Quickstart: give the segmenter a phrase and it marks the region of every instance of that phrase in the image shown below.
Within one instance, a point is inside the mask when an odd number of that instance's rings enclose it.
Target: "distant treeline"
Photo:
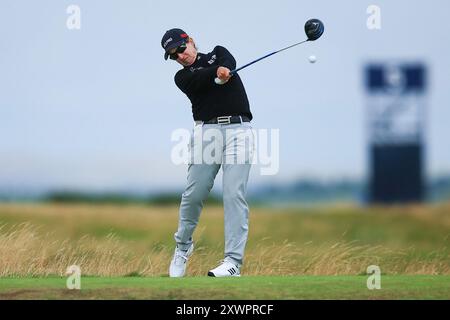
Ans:
[[[366,183],[356,180],[345,180],[326,182],[310,179],[300,179],[291,183],[271,184],[256,186],[249,185],[247,200],[251,205],[260,204],[297,203],[308,203],[353,202],[365,203],[368,191]],[[0,201],[40,201],[64,203],[125,204],[171,205],[180,203],[182,194],[181,190],[157,193],[122,193],[118,192],[106,193],[77,191],[58,190],[44,194],[22,195],[7,193],[0,191]],[[430,202],[450,201],[450,175],[428,180],[426,187],[426,199]],[[222,204],[222,194],[211,193],[206,202],[208,204]]]
[[[130,194],[110,193],[90,193],[66,191],[50,192],[41,199],[46,202],[63,203],[78,203],[101,204],[138,204],[161,205],[168,205],[179,204],[181,200],[181,193],[164,193],[146,196],[138,196]],[[212,194],[211,193],[207,200],[207,204],[215,204],[220,202],[219,198]]]
[[[317,203],[347,201],[363,203],[367,203],[368,194],[369,190],[367,184],[359,181],[351,180],[344,180],[329,182],[322,182],[315,180],[309,180],[303,179],[289,184],[271,185],[259,188],[259,191],[253,193],[252,198],[254,200],[264,201],[268,203]],[[450,200],[450,176],[438,178],[430,179],[425,186],[426,201],[431,202],[447,201]]]

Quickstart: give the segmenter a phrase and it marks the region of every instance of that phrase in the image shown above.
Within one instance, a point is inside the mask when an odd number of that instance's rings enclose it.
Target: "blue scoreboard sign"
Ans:
[[[424,136],[426,85],[426,68],[423,64],[399,63],[369,64],[365,70],[367,97],[367,120],[369,144],[369,166],[370,170],[369,179],[369,198],[371,203],[392,203],[419,202],[424,199],[424,159],[423,154],[425,149]]]

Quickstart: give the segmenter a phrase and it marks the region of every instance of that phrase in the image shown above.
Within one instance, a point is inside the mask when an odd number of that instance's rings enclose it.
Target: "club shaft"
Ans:
[[[291,48],[306,42],[310,40],[304,40],[304,41],[294,44],[284,48],[277,51],[275,51],[264,56],[245,65],[239,68],[235,69],[230,72],[231,75],[233,75],[239,71],[257,62],[269,57],[273,55]]]
[[[276,51],[262,57],[247,64],[241,67],[231,71],[231,72],[229,73],[234,74],[243,69],[257,62],[273,55],[279,52],[277,51]]]

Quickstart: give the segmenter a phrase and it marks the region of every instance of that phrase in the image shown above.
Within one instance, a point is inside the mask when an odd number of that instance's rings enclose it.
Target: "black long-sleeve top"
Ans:
[[[220,46],[216,46],[213,51],[207,54],[198,53],[196,60],[191,66],[185,67],[176,73],[174,80],[179,89],[185,93],[192,103],[192,111],[194,120],[207,121],[215,117],[224,116],[246,116],[252,120],[252,116],[246,92],[242,82],[238,74],[235,74],[225,85],[217,85],[214,81],[217,76],[217,69],[222,66],[232,70],[236,68],[236,62],[234,58],[226,48]]]

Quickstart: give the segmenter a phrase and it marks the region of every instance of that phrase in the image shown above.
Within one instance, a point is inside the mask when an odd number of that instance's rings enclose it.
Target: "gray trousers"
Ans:
[[[179,222],[178,229],[175,235],[175,240],[179,248],[183,250],[187,249],[193,241],[192,236],[198,223],[203,204],[213,186],[216,175],[221,167],[223,172],[223,203],[224,209],[225,259],[242,266],[244,253],[248,235],[249,211],[248,205],[245,199],[248,179],[254,152],[254,137],[250,123],[221,125],[211,124],[196,124],[191,137],[190,152],[190,160],[188,166],[187,184],[182,196],[179,212]]]

